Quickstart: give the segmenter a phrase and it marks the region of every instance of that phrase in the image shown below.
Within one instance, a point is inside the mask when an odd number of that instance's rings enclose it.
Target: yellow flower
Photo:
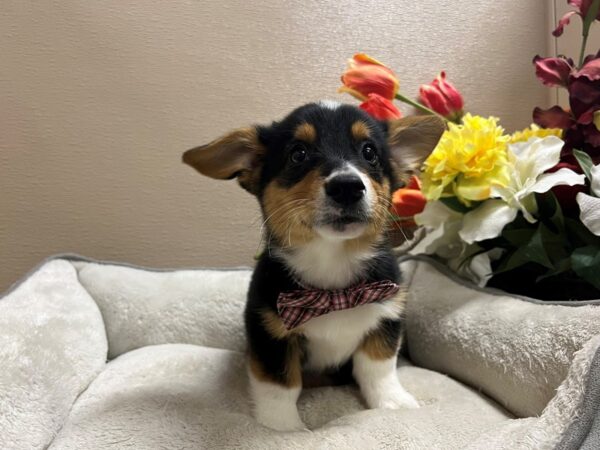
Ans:
[[[552,135],[562,138],[563,130],[555,128],[541,128],[533,123],[531,126],[523,130],[515,132],[511,136],[510,143],[520,142],[524,142],[534,137],[538,137],[541,138]]]
[[[449,128],[442,136],[437,146],[425,162],[422,178],[422,190],[427,200],[437,200],[442,197],[450,197],[455,196],[463,203],[468,206],[473,201],[482,201],[490,198],[492,186],[508,186],[509,180],[507,145],[511,137],[504,134],[504,129],[497,124],[498,119],[493,117],[487,118],[466,114],[463,118],[463,123],[459,125],[448,123]]]

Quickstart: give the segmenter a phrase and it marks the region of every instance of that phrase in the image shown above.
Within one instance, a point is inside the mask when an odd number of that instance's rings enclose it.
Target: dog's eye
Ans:
[[[374,165],[377,161],[377,154],[373,145],[374,144],[369,143],[365,143],[362,148],[362,154],[365,160]]]
[[[290,159],[292,163],[297,164],[302,162],[306,160],[307,156],[307,152],[303,145],[298,144],[293,147],[291,152],[290,155]]]

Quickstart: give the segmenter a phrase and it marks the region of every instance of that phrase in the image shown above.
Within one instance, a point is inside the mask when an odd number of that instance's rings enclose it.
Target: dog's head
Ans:
[[[257,197],[261,205],[270,237],[282,247],[294,247],[308,242],[317,237],[367,243],[375,242],[383,234],[390,204],[391,192],[419,168],[436,145],[445,128],[443,120],[432,116],[415,116],[385,122],[376,120],[354,106],[324,102],[309,104],[296,109],[281,121],[268,126],[258,126],[238,129],[206,145],[184,152],[183,161],[203,174],[216,179],[237,179],[241,186]]]

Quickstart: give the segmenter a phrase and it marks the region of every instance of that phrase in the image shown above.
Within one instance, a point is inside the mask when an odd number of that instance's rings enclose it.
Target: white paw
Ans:
[[[366,400],[369,407],[373,409],[381,408],[384,409],[414,409],[419,408],[419,404],[415,398],[405,390],[399,382],[395,379],[391,380],[387,380],[387,383],[381,383],[369,389],[363,391]]]
[[[256,420],[262,425],[271,429],[281,431],[300,431],[307,430],[307,428],[299,417],[297,410],[294,411],[290,410],[282,414],[282,411],[271,410],[269,411],[262,411],[256,410],[255,412]]]
[[[392,390],[382,395],[380,399],[376,408],[391,409],[415,409],[419,408],[419,404],[415,398],[401,388]]]
[[[307,429],[300,418],[296,404],[299,395],[301,390],[300,386],[294,387],[287,387],[272,383],[258,380],[250,371],[250,389],[254,407],[254,416],[260,424],[272,429],[282,431],[298,431]]]
[[[400,409],[404,408],[411,409],[419,408],[419,404],[412,395],[407,392],[401,385],[396,372],[396,357],[390,358],[386,360],[376,360],[372,359],[367,355],[359,351],[353,355],[353,364],[354,362],[353,374],[360,387],[368,406],[374,409],[380,408],[385,409]]]

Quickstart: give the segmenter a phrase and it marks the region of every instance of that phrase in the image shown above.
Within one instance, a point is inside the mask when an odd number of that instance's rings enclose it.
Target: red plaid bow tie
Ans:
[[[388,280],[369,283],[362,283],[347,289],[339,290],[304,289],[280,293],[277,300],[277,310],[287,330],[297,327],[312,318],[335,311],[347,309],[385,299],[390,297],[400,289],[400,285]]]

